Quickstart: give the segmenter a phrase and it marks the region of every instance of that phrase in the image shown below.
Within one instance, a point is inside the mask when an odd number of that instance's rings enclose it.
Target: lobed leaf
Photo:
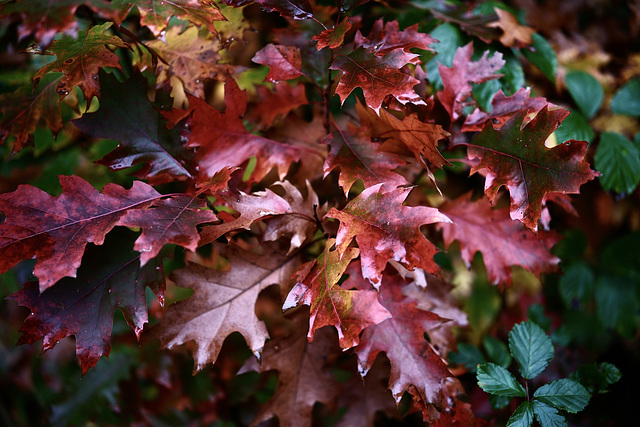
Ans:
[[[256,53],[251,61],[259,64],[266,65],[271,69],[265,78],[266,81],[277,82],[294,79],[303,75],[301,70],[302,66],[302,61],[300,51],[297,47],[293,46],[274,45],[270,43]]]
[[[376,20],[366,38],[358,30],[356,33],[354,41],[355,48],[362,47],[375,49],[376,55],[383,56],[396,49],[402,49],[406,52],[410,52],[410,49],[432,50],[431,45],[437,41],[428,34],[418,32],[418,24],[413,25],[401,31],[399,29],[399,23],[395,20],[384,23],[384,18]]]
[[[519,324],[515,325],[509,334],[509,348],[512,355],[517,361],[520,373],[526,379],[532,379],[536,377],[546,369],[554,355],[554,349],[551,340],[538,325],[530,321],[526,321]]]
[[[488,393],[509,397],[525,397],[526,395],[525,391],[521,384],[514,378],[512,374],[503,367],[492,363],[485,363],[477,366],[477,378],[478,384],[482,389]]]

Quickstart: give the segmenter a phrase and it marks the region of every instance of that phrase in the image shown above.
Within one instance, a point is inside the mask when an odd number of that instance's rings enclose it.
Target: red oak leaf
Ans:
[[[62,194],[56,198],[37,188],[23,184],[14,192],[0,195],[0,212],[4,212],[5,218],[0,225],[0,250],[3,255],[0,259],[0,273],[4,273],[14,265],[25,259],[38,258],[33,274],[40,280],[40,291],[44,291],[64,276],[76,277],[76,271],[80,265],[85,246],[90,242],[100,246],[104,241],[105,236],[128,210],[144,208],[162,196],[150,186],[140,181],[135,181],[129,191],[116,184],[106,184],[101,194],[87,182],[76,176],[60,176]]]
[[[497,131],[490,122],[468,145],[467,155],[469,159],[478,161],[471,170],[471,174],[486,168],[485,193],[492,203],[500,187],[504,185],[509,189],[511,201],[510,218],[519,220],[532,230],[537,230],[543,200],[546,194],[555,192],[564,193],[578,193],[581,185],[600,175],[591,169],[584,159],[588,144],[583,141],[569,141],[549,149],[545,147],[545,140],[559,125],[563,118],[567,116],[567,111],[560,109],[551,111],[545,106],[526,126],[522,127],[527,111],[523,111],[514,115]]]
[[[341,387],[327,364],[327,359],[335,354],[340,354],[334,333],[328,328],[318,331],[315,339],[311,344],[306,340],[307,323],[303,312],[294,318],[295,323],[289,336],[274,338],[266,343],[260,364],[253,358],[239,372],[255,371],[264,372],[275,370],[279,372],[278,385],[272,397],[262,405],[251,425],[260,425],[277,415],[281,427],[306,427],[312,425],[314,405],[319,402],[332,406]]]
[[[556,272],[560,260],[551,253],[551,247],[561,239],[557,233],[540,231],[537,235],[525,227],[521,222],[512,220],[509,216],[508,209],[493,209],[487,199],[483,197],[476,201],[471,201],[471,192],[453,201],[447,202],[439,208],[454,222],[450,224],[437,224],[443,232],[444,243],[448,248],[455,239],[459,241],[463,260],[469,267],[476,252],[482,253],[489,280],[495,284],[512,285],[511,266],[518,265],[540,278],[541,273]]]
[[[309,19],[313,18],[312,9],[309,0],[255,0],[255,2],[261,5],[267,11],[278,11],[282,16],[289,17],[296,19]]]
[[[248,195],[242,192],[234,193],[230,193],[222,195],[228,206],[237,211],[240,215],[236,218],[225,212],[218,215],[225,220],[221,224],[209,225],[203,228],[200,237],[200,245],[204,245],[213,241],[231,231],[241,229],[249,229],[250,225],[263,218],[292,212],[291,205],[285,200],[267,188],[264,192],[257,192],[252,195]]]
[[[158,38],[167,27],[172,16],[189,21],[196,25],[205,27],[211,34],[216,34],[216,30],[214,24],[215,21],[223,21],[226,19],[219,9],[217,4],[213,1],[193,0],[113,0],[110,4],[111,18],[118,24],[124,20],[135,4],[140,13],[140,24],[147,27]]]
[[[402,49],[393,50],[383,56],[377,56],[373,51],[360,47],[348,55],[338,54],[329,69],[343,71],[336,90],[343,104],[352,91],[357,87],[362,88],[367,105],[378,113],[386,96],[391,94],[402,103],[421,100],[412,87],[420,82],[411,76],[399,70],[409,63],[414,63],[418,55],[406,52]]]
[[[57,92],[57,87],[63,76],[47,75],[33,88],[26,86],[20,88],[13,93],[0,95],[0,112],[3,116],[0,120],[0,142],[4,142],[12,134],[15,138],[12,149],[12,153],[16,153],[32,143],[33,133],[43,120],[55,135],[64,127],[60,107],[60,98]]]
[[[198,97],[188,96],[190,107],[186,110],[173,110],[162,114],[174,124],[185,118],[191,129],[187,145],[189,147],[198,147],[197,156],[200,176],[199,181],[205,181],[224,168],[241,166],[255,155],[257,162],[249,180],[249,184],[260,181],[275,167],[281,179],[285,176],[292,162],[297,161],[304,155],[317,155],[312,150],[287,144],[262,137],[248,132],[243,123],[243,116],[247,105],[246,92],[240,90],[234,79],[228,78],[225,87],[226,111],[222,113]]]
[[[65,74],[58,84],[57,91],[62,96],[67,95],[77,85],[82,91],[86,100],[90,101],[94,96],[99,96],[100,92],[98,73],[102,67],[112,67],[121,69],[118,56],[105,46],[112,45],[119,47],[128,47],[128,45],[117,36],[103,34],[113,23],[107,22],[102,25],[94,26],[89,29],[77,39],[69,37],[64,37],[53,42],[47,52],[56,55],[57,59],[38,70],[32,78],[35,85],[48,73],[54,71],[59,71]]]
[[[272,125],[278,117],[286,117],[291,111],[300,106],[308,104],[304,85],[300,84],[292,86],[286,82],[282,82],[274,84],[274,91],[269,90],[266,86],[257,86],[256,90],[259,100],[255,103],[251,103],[245,117],[249,121],[257,124],[258,129],[265,129]]]
[[[407,52],[412,48],[416,48],[424,50],[432,50],[430,45],[436,42],[430,35],[418,32],[418,24],[413,25],[400,32],[398,22],[394,20],[384,24],[383,18],[379,18],[374,24],[366,39],[359,31],[356,33],[354,43],[356,47],[372,48],[376,51],[376,55],[382,56],[396,49],[400,48]]]
[[[453,376],[442,358],[423,336],[431,330],[440,326],[447,321],[434,313],[419,309],[415,301],[403,294],[403,289],[408,283],[388,270],[385,274],[379,300],[390,311],[392,317],[378,324],[369,326],[364,330],[360,343],[355,349],[358,359],[359,372],[364,377],[372,366],[379,353],[384,352],[391,363],[391,373],[389,379],[389,388],[398,404],[404,393],[408,392],[414,397],[426,418],[427,405],[432,403],[442,408],[450,406],[445,400],[442,388],[446,379]],[[350,277],[342,286],[348,288],[353,287],[360,289],[367,284],[357,270],[349,270]]]
[[[345,290],[337,284],[348,265],[359,253],[358,248],[350,248],[342,252],[331,250],[335,243],[335,239],[328,239],[324,251],[318,258],[301,266],[294,275],[296,283],[289,293],[283,306],[283,310],[302,305],[310,305],[310,313],[308,339],[312,341],[317,330],[325,326],[335,326],[338,332],[340,346],[345,350],[358,345],[360,332],[367,327],[381,322],[390,317],[389,312],[378,303],[376,290]]]
[[[498,21],[488,24],[488,27],[498,27],[503,31],[503,35],[499,39],[504,46],[520,48],[531,45],[533,42],[531,35],[535,33],[535,30],[529,27],[521,25],[517,20],[514,15],[507,11],[498,7],[493,7],[499,19]]]
[[[219,220],[211,210],[202,210],[207,206],[204,200],[185,195],[177,195],[154,202],[150,208],[131,210],[119,219],[117,225],[131,227],[142,227],[142,233],[135,243],[134,249],[142,253],[140,260],[143,266],[150,260],[155,257],[165,244],[171,243],[179,245],[193,251],[196,250],[200,238],[196,226],[206,222],[211,222]]]
[[[453,120],[457,120],[462,114],[462,110],[465,106],[465,102],[471,94],[472,88],[471,83],[478,84],[491,80],[500,78],[502,74],[495,74],[495,72],[501,69],[505,63],[500,52],[496,52],[489,58],[487,50],[480,59],[474,62],[471,59],[473,52],[473,44],[469,42],[466,46],[458,48],[450,68],[438,63],[438,69],[440,73],[444,87],[444,91],[438,92],[438,98]]]
[[[324,174],[325,178],[336,167],[340,167],[340,173],[338,181],[345,194],[348,196],[349,190],[356,180],[361,179],[365,187],[370,187],[377,184],[382,184],[386,189],[391,190],[397,187],[409,184],[403,176],[392,171],[406,163],[394,154],[378,151],[378,144],[372,143],[370,139],[365,136],[366,128],[354,128],[350,130],[338,129],[323,139],[322,143],[330,145],[331,149],[324,164]]]
[[[294,215],[283,215],[273,218],[268,219],[263,238],[266,241],[274,241],[284,236],[291,236],[289,253],[302,246],[303,243],[311,239],[317,229],[317,225],[314,219],[314,215],[321,217],[326,213],[327,205],[320,207],[318,197],[308,180],[306,181],[307,195],[305,199],[298,189],[288,181],[275,182],[274,185],[282,187],[285,193],[283,197],[289,204]]]
[[[331,49],[335,49],[339,47],[343,44],[345,35],[351,28],[351,23],[346,19],[345,19],[333,28],[322,31],[319,35],[314,36],[313,39],[317,41],[317,50],[321,50],[328,46]]]
[[[363,127],[367,128],[371,137],[379,139],[383,141],[380,146],[379,150],[400,155],[413,155],[423,167],[428,168],[424,160],[437,167],[442,168],[447,162],[437,149],[438,141],[449,137],[451,135],[439,125],[419,121],[417,114],[406,115],[401,120],[384,110],[379,116],[375,114],[369,109],[357,103],[356,107]]]
[[[254,55],[252,61],[259,64],[266,65],[271,69],[265,78],[266,81],[275,82],[286,80],[294,79],[303,75],[301,70],[302,64],[301,54],[299,48],[292,46],[288,46],[268,44]]]
[[[182,126],[169,130],[161,115],[147,99],[146,79],[139,73],[135,73],[123,83],[119,82],[113,74],[101,73],[100,79],[105,92],[100,102],[100,107],[96,112],[87,114],[73,121],[74,125],[84,132],[94,137],[112,139],[121,143],[118,147],[97,162],[114,170],[126,169],[142,162],[145,166],[132,174],[137,177],[146,179],[153,184],[164,183],[179,180],[192,179],[195,169],[193,152],[184,149],[181,139]]]
[[[172,272],[171,277],[178,286],[194,289],[194,295],[169,307],[165,316],[152,332],[160,340],[163,347],[169,348],[194,340],[193,355],[195,363],[194,371],[200,371],[206,364],[215,362],[225,339],[233,332],[240,332],[244,337],[251,351],[259,357],[269,335],[263,321],[259,320],[255,313],[255,304],[260,292],[273,284],[285,287],[299,264],[297,258],[283,258],[275,256],[265,256],[225,246],[221,253],[228,261],[231,267],[230,271],[221,271],[191,263],[185,268]]]
[[[495,95],[492,101],[492,110],[488,113],[477,108],[474,112],[466,117],[465,122],[462,128],[462,132],[472,132],[481,131],[486,123],[491,121],[496,129],[499,128],[514,114],[523,110],[527,111],[527,116],[538,113],[548,103],[546,99],[542,97],[530,97],[530,88],[521,88],[515,93],[507,98],[501,89]]]
[[[81,365],[83,375],[90,368],[94,366],[102,355],[109,355],[114,312],[119,308],[138,337],[148,319],[145,289],[149,285],[163,303],[164,276],[161,256],[141,268],[139,261],[140,254],[131,250],[132,240],[131,232],[123,231],[109,234],[103,246],[89,245],[76,278],[64,278],[54,286],[41,293],[37,282],[26,283],[24,288],[8,297],[19,304],[30,308],[31,312],[20,329],[22,334],[17,344],[32,343],[43,338],[43,352],[53,348],[60,339],[75,334],[77,355]]]
[[[349,11],[358,6],[368,2],[370,0],[340,0],[339,3],[341,12],[345,13]]]
[[[435,246],[427,240],[420,230],[420,225],[438,222],[451,222],[447,217],[434,208],[420,206],[410,207],[401,205],[412,188],[399,188],[386,192],[381,191],[381,184],[366,189],[345,206],[344,210],[331,209],[326,216],[340,220],[341,224],[337,236],[337,252],[344,254],[354,237],[361,251],[362,275],[378,288],[382,278],[382,273],[389,260],[394,260],[411,270],[417,267],[431,273],[438,273],[439,269],[432,258],[437,251]]]

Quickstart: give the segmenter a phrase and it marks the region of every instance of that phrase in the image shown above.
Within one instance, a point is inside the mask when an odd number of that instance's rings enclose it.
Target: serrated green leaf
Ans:
[[[590,393],[604,393],[608,392],[608,386],[620,380],[622,375],[619,369],[614,365],[608,362],[604,362],[599,365],[594,363],[583,365],[575,372],[570,375],[570,378],[581,383]]]
[[[521,404],[517,408],[508,420],[507,427],[529,427],[532,425],[534,416],[533,407],[533,402],[526,401]]]
[[[433,45],[434,49],[438,54],[427,62],[426,67],[428,79],[435,90],[442,90],[443,84],[438,69],[437,62],[449,67],[451,67],[457,48],[463,45],[464,43],[460,30],[452,24],[444,23],[433,30],[430,35],[440,42]]]
[[[617,276],[603,275],[597,280],[595,296],[596,302],[596,312],[599,319],[603,325],[609,328],[614,328],[617,332],[626,337],[630,338],[634,336],[640,323],[640,304],[636,287],[625,278]]]
[[[555,132],[555,135],[558,143],[563,143],[570,140],[582,140],[590,143],[595,137],[595,133],[585,117],[578,111],[574,110],[561,124]]]
[[[601,172],[600,182],[604,189],[613,191],[623,194],[629,194],[633,192],[640,181],[640,152],[630,141],[620,134],[613,132],[603,132],[594,158],[596,169]]]
[[[607,244],[603,250],[600,259],[601,265],[606,267],[607,272],[638,281],[640,280],[640,253],[637,249],[640,245],[640,231],[636,231],[618,238]]]
[[[539,69],[549,80],[555,84],[555,77],[557,66],[557,60],[555,52],[551,46],[543,37],[536,33],[532,34],[533,44],[531,49],[523,48],[522,52],[526,59]]]
[[[493,409],[501,409],[506,407],[510,403],[511,399],[511,397],[496,395],[491,394],[490,396],[489,394],[489,401]]]
[[[483,345],[486,352],[489,358],[492,362],[497,364],[507,369],[511,363],[512,359],[507,346],[505,343],[492,336],[488,335],[483,339]]]
[[[523,397],[527,394],[522,386],[509,371],[502,367],[493,363],[486,363],[477,366],[477,375],[478,385],[485,391],[489,393],[509,397]]]
[[[461,365],[465,366],[471,373],[476,372],[476,368],[478,364],[486,363],[486,360],[481,352],[478,348],[467,343],[459,343],[458,348],[456,352],[450,352],[448,356],[450,363]]]
[[[534,394],[534,398],[567,412],[576,413],[584,409],[588,403],[591,397],[590,393],[586,389],[586,388],[576,381],[566,378],[553,381],[538,388]]]
[[[514,326],[509,335],[509,347],[512,355],[518,363],[520,372],[523,377],[527,379],[533,379],[543,371],[548,365],[554,355],[554,349],[551,340],[538,325],[530,321],[527,321]]]
[[[539,304],[532,304],[528,310],[528,318],[539,326],[545,331],[549,331],[551,327],[551,319],[545,315],[543,306]]]
[[[634,79],[627,83],[615,93],[614,97],[611,103],[611,109],[613,113],[637,117],[640,117],[640,80]]]
[[[559,291],[562,298],[567,307],[570,307],[575,299],[580,303],[585,303],[592,296],[595,285],[595,277],[591,268],[583,262],[579,262],[572,265],[565,270],[565,274],[559,280]]]
[[[542,427],[566,427],[568,423],[565,417],[559,413],[557,409],[543,402],[537,400],[533,400],[533,411],[538,422]]]
[[[600,107],[603,99],[603,89],[599,82],[592,76],[588,73],[581,71],[574,71],[567,74],[565,81],[569,92],[576,104],[584,115],[589,119],[593,117]]]

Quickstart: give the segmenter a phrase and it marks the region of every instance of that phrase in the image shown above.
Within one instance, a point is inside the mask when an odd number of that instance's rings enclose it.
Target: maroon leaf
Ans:
[[[104,241],[105,236],[128,210],[144,208],[162,196],[151,187],[143,182],[135,181],[131,189],[127,190],[115,184],[106,184],[101,194],[87,182],[76,176],[59,176],[63,193],[57,197],[53,197],[43,191],[29,185],[22,185],[14,192],[0,195],[0,211],[5,215],[5,219],[0,225],[0,250],[3,255],[0,259],[0,274],[5,272],[20,261],[34,257],[38,259],[34,269],[34,275],[40,279],[40,291],[44,291],[64,276],[76,277],[76,271],[80,265],[85,246],[90,242],[100,246]]]
[[[373,48],[378,56],[382,56],[398,48],[402,49],[407,53],[413,48],[425,50],[432,50],[430,45],[436,42],[430,35],[418,32],[418,24],[413,25],[402,31],[399,30],[399,25],[396,20],[390,21],[384,24],[383,18],[379,18],[374,24],[366,38],[358,31],[355,37],[354,43],[356,47]]]
[[[119,219],[117,225],[142,228],[142,233],[135,243],[134,249],[142,253],[140,261],[143,266],[151,259],[156,256],[165,244],[171,243],[179,245],[193,251],[196,250],[200,238],[196,226],[206,222],[212,222],[218,219],[211,210],[201,210],[207,206],[204,200],[185,195],[177,195],[169,198],[156,201],[150,208],[144,209],[131,210]]]
[[[391,190],[397,187],[409,184],[404,177],[392,171],[406,163],[392,153],[379,152],[377,144],[373,143],[365,136],[366,128],[356,128],[349,130],[338,129],[327,136],[322,142],[332,147],[324,165],[325,178],[336,167],[340,167],[340,173],[338,181],[345,194],[348,195],[349,190],[356,180],[361,179],[367,188],[377,184],[382,184],[386,189]]]
[[[351,23],[346,19],[345,19],[333,28],[322,31],[319,35],[314,36],[313,39],[317,41],[317,50],[321,50],[328,46],[331,49],[335,49],[339,47],[343,44],[345,35],[351,28]]]
[[[193,178],[191,168],[195,169],[192,152],[184,149],[181,139],[182,126],[171,130],[167,129],[166,123],[159,112],[154,108],[147,98],[146,81],[140,73],[135,73],[122,84],[112,75],[101,73],[101,83],[105,91],[97,112],[86,114],[82,117],[73,121],[74,125],[93,137],[114,139],[121,144],[97,163],[108,166],[113,170],[121,170],[143,162],[144,167],[132,175],[147,179],[153,184]]]
[[[444,243],[448,248],[455,239],[459,241],[463,259],[469,267],[476,252],[482,253],[489,280],[495,284],[512,285],[511,266],[519,265],[539,278],[542,273],[556,272],[560,260],[551,253],[551,248],[561,239],[558,234],[539,230],[537,235],[525,227],[521,222],[512,220],[509,216],[508,209],[493,209],[486,198],[471,202],[471,192],[453,201],[447,202],[439,208],[454,222],[450,224],[437,224],[443,232]]]
[[[164,289],[164,275],[162,269],[162,258],[158,257],[141,268],[138,253],[130,250],[132,239],[129,232],[111,233],[103,246],[89,245],[76,279],[64,278],[54,286],[41,293],[37,282],[26,283],[24,288],[8,297],[19,304],[31,308],[31,313],[26,319],[20,330],[23,333],[17,344],[32,343],[43,338],[43,352],[53,348],[60,339],[75,334],[77,355],[81,365],[83,375],[90,368],[94,366],[102,355],[109,355],[114,312],[118,309],[122,311],[128,323],[139,337],[144,324],[148,322],[145,288],[150,286],[162,302]]]
[[[479,161],[472,167],[471,174],[486,168],[485,193],[493,203],[500,187],[504,185],[509,189],[511,201],[510,218],[519,220],[532,230],[537,230],[543,200],[546,194],[555,192],[564,193],[578,193],[581,185],[600,175],[591,169],[584,159],[588,144],[583,141],[572,141],[547,149],[544,144],[546,139],[559,125],[569,112],[561,109],[550,111],[546,106],[526,126],[522,127],[527,111],[522,111],[511,118],[497,131],[490,122],[468,145],[468,159]]]
[[[293,79],[299,77],[304,74],[301,72],[302,62],[300,51],[297,47],[269,44],[256,53],[252,60],[256,63],[269,66],[270,70],[265,79],[267,81],[276,82]]]
[[[286,117],[291,111],[300,106],[308,104],[304,85],[300,84],[293,86],[285,82],[281,82],[274,85],[274,91],[269,90],[266,86],[258,86],[256,90],[260,100],[254,104],[251,104],[245,117],[249,121],[256,123],[259,129],[265,129],[272,125],[278,117]]]
[[[438,98],[453,120],[457,120],[462,114],[462,111],[465,106],[465,102],[471,94],[472,88],[471,83],[478,84],[491,80],[500,78],[502,74],[495,74],[495,72],[501,69],[505,63],[500,52],[496,52],[490,57],[488,57],[489,50],[483,54],[482,58],[475,62],[471,60],[473,52],[473,44],[469,42],[466,46],[458,48],[455,56],[453,60],[453,64],[450,68],[438,63],[438,67],[444,86],[444,90],[438,93]]]
[[[267,11],[278,11],[282,16],[289,17],[296,19],[308,19],[313,18],[312,9],[309,0],[255,0],[255,2],[261,5]]]
[[[350,291],[342,289],[337,283],[351,261],[358,256],[359,252],[357,248],[349,248],[341,253],[336,250],[331,250],[335,243],[335,239],[329,239],[326,243],[324,251],[318,258],[301,266],[295,274],[296,283],[288,295],[283,307],[284,310],[301,305],[310,305],[310,313],[308,339],[312,341],[317,330],[328,325],[335,326],[338,332],[340,346],[345,350],[358,345],[360,332],[367,326],[377,324],[390,317],[389,312],[377,302],[377,292],[371,289]]]
[[[362,275],[378,288],[382,278],[382,273],[390,259],[399,262],[408,269],[421,268],[430,273],[438,273],[439,269],[433,259],[437,250],[433,244],[427,240],[420,230],[420,225],[438,222],[451,222],[447,217],[434,208],[420,206],[410,207],[402,205],[411,188],[399,188],[386,192],[381,191],[381,183],[365,190],[353,200],[347,204],[343,210],[331,209],[326,216],[340,220],[341,224],[337,236],[337,251],[343,255],[354,238],[360,248],[362,263]]]
[[[409,63],[414,63],[418,55],[405,52],[403,49],[396,49],[391,51],[383,56],[376,56],[373,51],[361,47],[348,55],[337,55],[329,69],[338,70],[343,72],[338,84],[336,91],[343,103],[352,91],[357,87],[362,88],[367,105],[378,113],[386,96],[392,95],[402,103],[420,101],[419,95],[412,88],[420,82],[411,76],[399,70]]]

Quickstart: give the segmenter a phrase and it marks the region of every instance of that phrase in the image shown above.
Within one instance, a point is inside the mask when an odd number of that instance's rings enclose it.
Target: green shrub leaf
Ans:
[[[542,402],[549,404],[561,410],[573,413],[577,413],[585,408],[591,397],[590,393],[586,389],[586,388],[576,381],[566,378],[555,380],[542,386],[534,393],[534,397]]]
[[[520,372],[523,377],[527,379],[533,379],[543,371],[548,365],[554,355],[554,349],[551,340],[538,325],[530,321],[527,321],[514,326],[509,335],[509,346],[511,353],[518,363]]]
[[[523,397],[527,394],[522,386],[509,371],[502,367],[493,363],[486,363],[477,366],[477,376],[478,384],[484,391],[493,394],[510,397]]]
[[[582,71],[574,71],[567,74],[565,81],[569,92],[576,104],[581,111],[588,119],[592,118],[599,109],[603,99],[603,90],[601,85],[594,77],[587,73]]]
[[[493,362],[507,369],[511,363],[512,359],[507,347],[503,342],[492,336],[488,335],[483,339],[483,345],[489,359]]]
[[[569,116],[564,120],[555,132],[555,135],[558,143],[563,143],[570,140],[582,140],[590,143],[595,137],[595,133],[585,117],[577,110],[573,110]]]
[[[601,185],[607,190],[612,190],[618,193],[624,193],[628,194],[633,192],[640,181],[640,153],[636,147],[628,140],[620,134],[612,132],[603,132],[594,158],[596,169],[602,173],[600,180]]]
[[[640,117],[640,80],[636,79],[633,79],[626,84],[616,92],[611,103],[611,109],[613,113],[637,117]]]
[[[566,427],[568,423],[565,417],[559,413],[557,409],[547,404],[540,401],[534,400],[533,403],[533,411],[537,420],[542,427]]]
[[[529,427],[532,425],[534,416],[533,407],[533,402],[525,401],[517,408],[508,420],[507,427]]]
[[[572,265],[565,270],[565,274],[559,279],[559,291],[562,298],[567,307],[570,307],[575,299],[580,303],[585,303],[593,294],[595,283],[595,277],[591,268],[583,262],[579,262]]]
[[[571,374],[570,378],[581,383],[590,393],[605,393],[609,391],[608,388],[611,384],[615,383],[620,380],[622,375],[619,369],[614,365],[608,362],[604,362],[598,365],[594,363],[583,365],[575,372]]]
[[[526,59],[539,69],[551,82],[555,83],[555,77],[557,66],[557,60],[556,55],[553,49],[547,41],[543,37],[536,33],[532,34],[533,44],[532,49],[522,49],[522,52]]]

